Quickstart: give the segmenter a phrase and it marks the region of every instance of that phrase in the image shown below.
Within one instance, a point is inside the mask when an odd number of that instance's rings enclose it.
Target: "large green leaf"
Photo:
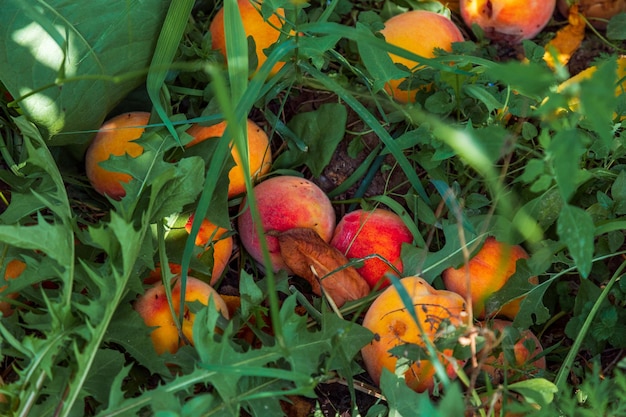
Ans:
[[[170,0],[112,0],[105,2],[78,2],[67,0],[42,0],[25,2],[21,0],[0,0],[1,17],[0,22],[0,80],[16,99],[24,97],[19,103],[24,112],[43,132],[50,145],[87,142],[92,136],[91,132],[100,126],[109,111],[144,80],[162,24],[170,4]]]

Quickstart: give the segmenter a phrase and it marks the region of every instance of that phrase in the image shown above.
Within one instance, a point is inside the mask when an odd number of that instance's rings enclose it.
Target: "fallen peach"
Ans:
[[[131,176],[126,173],[109,171],[101,167],[100,163],[107,160],[112,156],[122,156],[126,154],[132,157],[137,157],[143,153],[143,147],[135,142],[143,133],[150,117],[150,112],[129,112],[114,117],[104,123],[99,130],[86,152],[85,157],[86,174],[94,189],[100,194],[109,196],[113,199],[118,200],[125,196],[123,185],[131,180]]]
[[[578,8],[581,14],[585,16],[594,27],[598,29],[606,29],[608,21],[613,17],[620,13],[626,12],[626,1],[622,0],[578,0],[573,2]],[[566,0],[558,0],[557,6],[562,15],[566,17],[569,15],[570,1]]]
[[[21,275],[26,268],[26,264],[22,261],[17,259],[13,259],[6,264],[4,279],[6,281],[17,278]],[[2,312],[3,317],[7,317],[13,314],[13,305],[8,301],[0,301],[0,312]],[[7,299],[13,299],[17,298],[18,294],[14,293],[3,294],[6,289],[6,285],[0,287],[0,297]]]
[[[533,38],[545,27],[550,20],[556,8],[556,0],[460,0],[460,12],[465,23],[470,27],[475,24],[481,28],[487,37],[493,40],[514,43]]]
[[[252,0],[238,0],[237,3],[244,28],[246,38],[252,37],[256,46],[257,69],[268,59],[264,51],[278,41],[284,18],[284,10],[280,8],[266,20],[261,14],[260,10],[261,6],[260,2]],[[219,50],[226,59],[227,54],[226,51],[226,43],[224,21],[224,9],[222,8],[216,14],[211,22],[209,29],[211,36],[213,49]],[[285,63],[279,62],[273,66],[269,75],[275,75]]]
[[[135,303],[134,308],[140,315],[148,327],[155,327],[150,335],[155,349],[159,355],[165,352],[175,353],[184,342],[180,337],[166,297],[165,286],[161,283],[157,283],[140,296]],[[188,310],[187,304],[196,301],[208,306],[209,298],[224,317],[229,318],[227,305],[218,293],[208,284],[188,275],[186,284],[185,297],[185,308],[182,331],[186,339],[193,345],[193,325],[196,315]],[[174,311],[178,312],[180,305],[181,277],[176,275],[174,287],[172,289],[172,303]]]
[[[435,50],[440,49],[451,52],[453,42],[462,42],[464,38],[458,27],[449,19],[442,15],[433,12],[421,10],[415,10],[396,15],[386,21],[380,33],[384,35],[386,42],[395,46],[401,47],[424,58],[431,58],[435,56]],[[385,89],[394,99],[402,103],[415,102],[415,95],[419,88],[399,88],[404,79],[395,79],[388,82]],[[425,67],[416,62],[390,53],[391,60],[396,64],[401,64],[411,70],[419,69]]]
[[[467,284],[469,279],[471,286],[470,291],[474,316],[481,319],[486,317],[485,304],[486,299],[500,289],[516,271],[516,264],[519,259],[528,259],[528,254],[520,245],[511,245],[498,241],[492,237],[488,237],[479,251],[469,261],[467,265],[463,265],[456,269],[451,267],[443,271],[442,277],[446,288],[465,297],[468,291]],[[514,319],[519,311],[522,298],[518,298],[506,304],[496,313],[507,318]],[[538,281],[536,277],[532,277],[529,281],[536,284]]]
[[[378,255],[390,263],[402,273],[403,267],[400,256],[403,243],[409,243],[413,242],[413,236],[400,216],[388,210],[378,208],[370,211],[361,209],[348,213],[339,220],[330,244],[350,258],[363,258],[373,255]],[[372,288],[377,286],[384,287],[390,284],[388,279],[384,278],[385,274],[390,273],[397,276],[386,262],[378,258],[372,258],[363,260],[363,266],[356,269]]]
[[[491,377],[491,381],[495,386],[505,381],[505,375],[508,382],[513,382],[526,379],[540,369],[546,369],[546,361],[544,356],[534,359],[544,351],[540,342],[534,333],[528,329],[522,330],[516,340],[502,336],[512,328],[513,324],[511,321],[499,319],[494,319],[483,322],[479,322],[479,326],[494,331],[496,338],[501,338],[502,344],[490,352],[479,352],[479,356],[483,354],[488,355],[480,369],[486,373]]]
[[[253,190],[253,196],[256,202],[264,232],[281,232],[294,228],[313,228],[325,242],[329,242],[336,224],[336,216],[330,201],[324,192],[313,182],[303,178],[292,176],[277,176],[264,181],[255,186]],[[251,196],[247,196],[242,203],[242,214],[237,218],[238,229],[242,244],[248,253],[259,263],[263,264],[263,257],[260,238],[257,232],[247,200]],[[271,259],[271,266],[274,271],[284,269],[289,271],[280,254],[280,247],[276,237],[264,234]]]
[[[264,130],[251,120],[247,119],[247,141],[248,167],[253,181],[268,172],[271,166],[272,160],[268,137]],[[230,198],[246,192],[243,162],[240,154],[236,147],[232,145],[231,152],[232,156],[236,165],[230,169],[228,176],[229,180],[228,197]],[[221,122],[210,126],[203,126],[196,124],[192,125],[187,131],[194,139],[186,145],[188,148],[210,138],[218,138],[222,136],[226,129],[226,122]]]
[[[374,300],[364,317],[363,326],[374,333],[374,339],[361,350],[366,370],[375,383],[378,385],[384,368],[394,373],[398,358],[388,352],[393,348],[407,344],[414,344],[424,347],[426,343],[421,333],[432,342],[436,342],[447,328],[446,323],[456,327],[467,325],[468,318],[463,298],[457,294],[446,290],[436,290],[421,277],[407,277],[399,281],[407,292],[412,302],[412,306],[405,306],[395,287],[388,287]],[[408,386],[419,393],[435,388],[435,368],[431,358],[422,358],[413,362],[404,375]],[[456,375],[455,364],[447,360],[452,354],[452,349],[445,349],[436,357],[446,368],[446,372],[451,378]],[[414,321],[409,308],[413,308],[419,323]],[[458,361],[458,365],[462,367],[463,361]]]

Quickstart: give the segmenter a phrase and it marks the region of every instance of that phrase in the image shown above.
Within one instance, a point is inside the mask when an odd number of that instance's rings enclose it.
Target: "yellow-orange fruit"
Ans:
[[[251,120],[247,119],[247,125],[248,167],[253,181],[270,171],[272,159],[269,141],[268,137],[264,130]],[[231,198],[245,192],[245,177],[242,158],[237,148],[231,144],[231,154],[236,165],[230,169],[228,176],[229,180],[228,197]],[[192,125],[187,131],[194,139],[185,146],[190,147],[208,139],[222,137],[226,129],[226,122],[222,122],[209,126],[203,126],[196,124]]]
[[[125,194],[123,184],[128,182],[133,178],[127,173],[109,171],[101,167],[100,163],[107,160],[112,156],[122,156],[126,154],[132,157],[137,157],[143,153],[143,147],[135,142],[143,133],[150,117],[150,112],[129,112],[114,117],[103,124],[96,135],[86,152],[85,158],[86,174],[95,191],[119,201]]]
[[[495,386],[505,381],[505,375],[508,382],[513,382],[529,378],[532,374],[536,373],[539,369],[546,369],[546,360],[543,356],[535,360],[534,359],[544,351],[539,340],[535,334],[529,329],[520,331],[519,338],[512,343],[509,339],[505,338],[497,350],[496,348],[497,355],[493,352],[479,352],[479,356],[483,354],[488,355],[480,369],[487,373],[491,378],[492,382]],[[511,321],[499,319],[493,319],[482,322],[478,326],[492,330],[496,333],[495,337],[500,337],[508,328],[512,328],[513,323]]]
[[[453,42],[462,42],[464,38],[458,27],[449,19],[442,15],[433,12],[421,10],[414,10],[397,15],[387,20],[381,32],[384,36],[387,43],[400,47],[425,58],[431,58],[435,56],[435,50],[440,49],[451,52]],[[403,103],[414,102],[416,93],[420,87],[401,89],[400,85],[405,79],[390,80],[384,88],[396,101]],[[396,64],[400,64],[412,70],[424,67],[420,63],[390,53],[391,60]]]
[[[579,0],[574,2],[579,9],[580,13],[586,17],[593,26],[599,29],[606,29],[608,20],[620,13],[626,12],[626,0]],[[566,17],[569,15],[569,10],[570,6],[568,0],[558,0],[557,6],[562,15]]]
[[[362,325],[375,334],[374,339],[361,350],[366,370],[375,383],[378,385],[384,368],[394,373],[398,358],[388,352],[392,348],[409,343],[425,346],[418,324],[414,321],[409,310],[404,304],[395,287],[389,286],[372,303],[365,315]],[[408,277],[400,280],[401,284],[410,296],[419,323],[429,341],[436,341],[441,335],[443,322],[449,323],[454,326],[462,326],[467,324],[468,316],[466,312],[464,299],[456,293],[444,290],[436,290],[420,277]],[[412,364],[405,374],[405,379],[408,386],[418,392],[432,390],[435,384],[434,380],[435,370],[432,360],[424,357]],[[447,349],[437,355],[450,377],[455,377],[454,365],[444,357],[452,355],[452,349]],[[459,366],[464,362],[458,361]]]
[[[10,279],[14,279],[20,276],[26,268],[26,264],[22,260],[13,259],[7,263],[4,276],[4,280],[7,281]],[[7,317],[13,314],[13,307],[11,303],[7,301],[0,301],[0,312],[2,312],[3,317]],[[14,293],[4,294],[4,292],[8,286],[4,285],[0,289],[0,297],[5,298],[13,299],[17,298],[18,294]]]
[[[266,21],[260,13],[260,3],[252,0],[239,0],[237,1],[246,37],[252,37],[255,41],[257,61],[257,69],[267,60],[267,56],[264,51],[272,45],[279,39],[285,13],[282,8],[277,9],[275,14],[271,15]],[[212,48],[220,51],[225,58],[227,57],[226,48],[226,43],[224,25],[224,9],[222,8],[215,15],[209,27],[212,38]],[[270,75],[275,75],[285,63],[279,62],[273,66]]]
[[[556,7],[556,0],[460,0],[460,9],[461,15],[467,26],[478,25],[484,32],[486,37],[495,40],[515,43],[535,37],[547,24],[550,20]]]
[[[467,293],[467,283],[468,273],[471,287],[470,291],[474,316],[478,318],[486,318],[485,303],[486,299],[500,289],[516,271],[516,262],[520,259],[528,259],[528,254],[520,245],[511,245],[498,241],[492,237],[488,237],[479,251],[470,260],[467,266],[463,265],[457,269],[450,267],[443,272],[442,277],[446,288],[465,297]],[[504,305],[496,314],[512,319],[516,318],[522,298],[518,298]],[[532,277],[529,282],[537,283],[537,277]]]
[[[155,349],[159,355],[165,352],[175,353],[183,343],[177,331],[175,319],[172,315],[166,297],[165,288],[162,283],[157,283],[140,296],[135,303],[134,308],[140,315],[148,327],[155,327],[150,335]],[[187,304],[197,301],[205,305],[209,305],[209,298],[222,315],[229,319],[227,305],[218,293],[208,284],[196,278],[188,276],[186,282],[184,317],[182,325],[182,331],[186,339],[193,345],[193,326],[196,315],[188,310]],[[172,290],[172,304],[175,312],[179,312],[180,304],[181,278],[178,276],[174,278],[175,284]]]

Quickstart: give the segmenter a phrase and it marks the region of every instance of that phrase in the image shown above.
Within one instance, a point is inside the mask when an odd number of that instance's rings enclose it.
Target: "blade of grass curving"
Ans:
[[[378,159],[380,150],[381,150],[383,145],[377,144],[375,148],[370,153],[351,175],[334,189],[327,194],[331,198],[335,197],[345,192],[353,185],[362,177],[369,174],[373,170],[370,168],[375,160]],[[366,182],[364,178],[363,183]]]
[[[607,298],[614,284],[623,276],[622,272],[626,269],[626,261],[624,261],[617,269],[609,281],[603,289],[600,295],[594,304],[583,324],[566,357],[555,378],[554,382],[560,392],[564,391],[566,388],[567,378],[573,366],[573,363],[586,336],[595,318],[603,303]]]
[[[247,40],[239,8],[236,0],[225,0],[223,5],[224,9],[224,16],[225,38],[228,67],[228,76],[230,84],[230,92],[232,103],[239,103],[247,87],[248,81],[248,47]]]
[[[424,201],[430,200],[414,168],[402,151],[399,146],[379,122],[377,118],[347,90],[334,80],[324,74],[308,63],[302,62],[299,64],[327,89],[334,92],[351,107],[368,126],[377,134],[380,139],[397,161],[407,177],[410,183],[415,190]]]
[[[165,87],[164,82],[177,50],[181,39],[186,28],[188,19],[195,1],[193,0],[179,0],[171,2],[170,6],[161,30],[150,66],[146,82],[147,92],[157,114],[168,130],[180,145],[180,140],[176,131],[169,118],[161,100],[161,93]]]

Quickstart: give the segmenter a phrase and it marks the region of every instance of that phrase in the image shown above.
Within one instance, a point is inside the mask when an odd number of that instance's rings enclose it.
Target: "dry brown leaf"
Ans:
[[[554,58],[555,57],[560,65],[566,65],[573,54],[580,46],[584,38],[586,25],[585,19],[579,12],[578,5],[574,4],[569,10],[568,25],[558,30],[555,37],[545,47],[544,59],[550,68],[554,69],[556,65]]]
[[[361,298],[367,295],[370,289],[368,284],[352,266],[345,266],[349,261],[342,253],[322,239],[315,230],[308,228],[296,228],[275,234],[279,243],[281,255],[286,265],[297,275],[307,280],[311,285],[314,293],[321,295],[320,281],[324,291],[335,303],[339,307],[347,301]]]

